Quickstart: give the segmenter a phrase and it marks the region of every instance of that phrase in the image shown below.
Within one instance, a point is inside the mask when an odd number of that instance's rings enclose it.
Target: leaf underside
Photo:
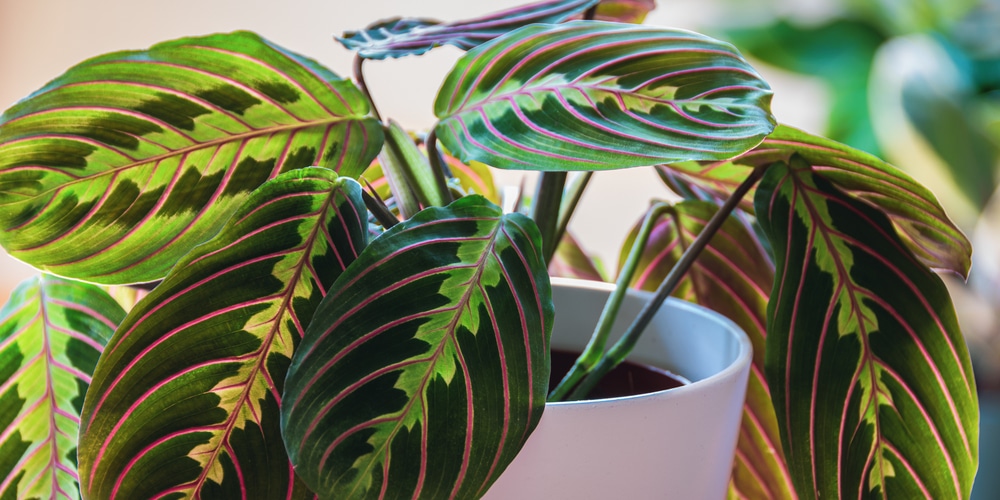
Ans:
[[[190,498],[307,498],[313,494],[296,478],[281,441],[279,408],[285,375],[293,351],[321,298],[344,269],[367,244],[367,216],[357,183],[321,168],[306,168],[283,174],[259,188],[217,236],[187,256],[152,293],[136,306],[116,333],[98,367],[84,411],[80,460],[84,489],[93,498],[155,498],[175,496]]]
[[[483,494],[514,457],[542,414],[549,376],[548,342],[553,316],[550,287],[541,255],[540,233],[529,219],[519,214],[505,215],[481,197],[470,195],[444,208],[429,208],[389,230],[371,244],[339,280],[320,307],[293,360],[286,383],[281,423],[288,452],[300,477],[323,498],[473,498]]]
[[[731,45],[692,32],[605,22],[574,22],[558,25],[530,25],[469,51],[448,75],[435,102],[437,136],[456,157],[466,162],[474,160],[503,169],[568,170],[593,170],[632,167],[687,160],[718,160],[731,157],[756,146],[775,126],[769,109],[771,93],[769,87]]]
[[[972,367],[944,282],[911,255],[883,213],[841,191],[803,159],[793,155],[790,164],[773,164],[759,187],[755,201],[757,215],[776,255],[777,277],[768,308],[766,372],[782,434],[782,441],[797,491],[805,498],[968,498],[978,462],[978,410]]]
[[[450,45],[463,50],[468,50],[522,26],[535,23],[559,23],[596,4],[599,0],[546,0],[509,9],[473,19],[444,23],[429,19],[395,18],[374,23],[363,30],[346,32],[343,36],[335,38],[349,50],[355,50],[360,57],[370,59],[394,58],[422,54],[438,46]]]
[[[768,289],[773,281],[773,265],[750,230],[737,217],[730,217],[711,240],[675,291],[674,296],[705,306],[731,319],[747,333],[753,345],[754,354],[730,487],[730,495],[736,498],[764,498],[771,499],[796,498],[789,471],[783,457],[777,423],[764,372],[764,350]],[[716,203],[701,201],[684,201],[673,206],[658,221],[644,249],[630,286],[654,292],[719,207]],[[624,262],[640,228],[636,226],[625,241],[619,261]]]
[[[238,32],[164,42],[147,50],[111,53],[79,64],[3,114],[0,129],[0,242],[13,256],[51,273],[106,284],[145,282],[159,279],[190,249],[214,234],[255,188],[281,172],[318,164],[352,177],[359,175],[381,147],[381,129],[369,113],[369,103],[353,85],[313,62],[274,45],[252,33]]]
[[[0,499],[36,498],[77,500],[80,496],[76,452],[82,405],[96,364],[105,344],[126,313],[107,293],[96,286],[49,276],[40,276],[27,279],[13,292],[9,301],[0,312]]]

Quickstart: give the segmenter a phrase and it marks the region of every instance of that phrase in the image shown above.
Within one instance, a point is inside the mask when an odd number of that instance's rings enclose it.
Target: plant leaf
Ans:
[[[599,0],[547,0],[517,7],[473,19],[444,23],[430,19],[394,18],[377,22],[360,31],[349,31],[336,38],[345,48],[356,51],[360,57],[370,59],[396,58],[405,56],[422,54],[438,46],[451,45],[463,50],[468,50],[522,26],[535,23],[558,23],[596,4]]]
[[[771,95],[769,87],[731,45],[692,32],[614,23],[577,21],[560,25],[534,25],[523,28],[467,52],[448,75],[435,102],[437,136],[459,160],[476,160],[501,169],[594,170],[641,166],[688,160],[715,160],[732,157],[757,145],[775,126],[769,107]]]
[[[92,498],[159,498],[172,495],[194,498],[300,498],[313,495],[295,476],[281,442],[279,409],[284,378],[293,350],[324,293],[367,243],[367,214],[356,182],[319,167],[290,171],[261,186],[216,237],[188,254],[161,284],[134,308],[116,333],[98,367],[84,408],[79,457],[84,491]]]
[[[251,33],[238,32],[164,42],[147,50],[108,54],[81,63],[2,115],[0,125],[0,243],[16,258],[57,274],[105,284],[142,282],[160,279],[189,249],[213,235],[256,186],[284,171],[319,164],[351,177],[359,175],[381,148],[382,131],[369,113],[369,103],[353,85],[313,62],[274,45]]]
[[[773,286],[768,312],[766,369],[786,454],[798,492],[805,498],[879,497],[884,498],[968,498],[978,462],[978,406],[970,358],[945,285],[905,248],[884,213],[843,193],[799,156],[793,156],[790,164],[773,164],[757,190],[757,216],[775,251],[778,279]]]
[[[549,267],[549,276],[554,276],[595,281],[608,281],[602,274],[595,259],[586,253],[577,240],[567,231],[560,241]]]
[[[708,165],[696,175],[689,175],[694,169],[691,164],[677,166],[663,165],[687,181],[724,198],[728,196],[729,186],[737,179],[745,178],[754,166],[789,160],[794,153],[811,163],[813,169],[835,184],[841,190],[878,208],[889,217],[905,244],[920,260],[933,269],[945,269],[966,277],[971,265],[972,244],[950,219],[932,192],[903,172],[874,156],[833,141],[786,126],[781,125],[759,146],[752,151],[732,161]]]
[[[674,296],[705,306],[731,319],[747,333],[754,347],[754,353],[729,493],[737,498],[757,498],[778,499],[795,497],[788,468],[783,457],[777,423],[764,373],[766,308],[768,300],[768,289],[773,281],[773,265],[752,232],[737,217],[729,217],[683,279]],[[647,243],[630,286],[654,292],[717,210],[718,204],[702,201],[683,201],[673,206],[667,214],[659,219]],[[625,242],[619,262],[624,262],[638,234],[640,223],[632,231]]]
[[[550,287],[541,253],[541,236],[531,220],[520,214],[505,215],[480,196],[466,196],[445,207],[431,207],[384,233],[349,268],[324,300],[293,359],[286,383],[281,425],[289,453],[300,477],[323,498],[365,498],[371,496],[399,498],[475,498],[482,495],[515,456],[542,414],[549,376],[548,342],[553,316]]]
[[[13,292],[9,301],[0,312],[0,498],[80,499],[76,453],[81,410],[94,368],[104,346],[126,313],[112,298],[97,286],[49,276],[37,276],[24,281]]]
[[[601,0],[598,4],[594,19],[601,21],[608,21],[637,24],[643,23],[648,13],[656,8],[656,0]],[[579,19],[581,16],[575,16],[574,19]]]

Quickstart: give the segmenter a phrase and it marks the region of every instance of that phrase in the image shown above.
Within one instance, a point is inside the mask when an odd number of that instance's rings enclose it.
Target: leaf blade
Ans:
[[[751,339],[754,353],[730,486],[730,494],[738,498],[796,498],[789,471],[782,452],[777,422],[765,376],[764,362],[768,289],[774,277],[773,265],[748,226],[736,217],[729,217],[678,286],[674,296],[705,306],[733,320]],[[684,201],[675,205],[658,221],[642,254],[631,287],[652,291],[656,289],[718,208],[716,202]],[[621,256],[627,255],[634,243],[638,229],[636,225],[625,241]]]
[[[775,126],[769,110],[770,88],[731,45],[685,31],[603,22],[572,22],[560,25],[534,25],[517,30],[468,52],[447,76],[435,104],[437,136],[456,157],[465,162],[475,160],[503,169],[590,170],[652,165],[663,162],[728,158],[756,146]]]
[[[280,440],[278,405],[284,377],[292,352],[321,297],[367,242],[367,216],[357,183],[320,167],[289,171],[259,188],[217,237],[193,251],[150,295],[135,307],[115,336],[95,376],[94,388],[85,408],[79,459],[86,493],[97,497],[150,498],[170,494],[223,498],[252,492],[266,497],[303,498],[312,494],[295,476]]]
[[[7,498],[79,498],[79,479],[76,460],[76,450],[80,411],[97,359],[114,330],[125,314],[113,299],[96,286],[65,280],[50,276],[31,277],[18,287],[0,313],[0,413],[0,496]]]
[[[0,116],[0,241],[11,254],[39,268],[62,275],[110,285],[158,280],[188,250],[214,233],[257,186],[284,171],[319,164],[351,177],[359,174],[380,148],[381,130],[369,114],[368,102],[353,85],[314,63],[246,31],[164,42],[143,51],[119,52],[93,58],[74,67]]]
[[[470,195],[442,208],[431,208],[398,225],[373,242],[337,284],[317,315],[296,355],[287,380],[282,417],[283,434],[297,472],[319,495],[355,497],[374,494],[428,498],[480,496],[511,460],[540,416],[547,388],[548,360],[546,349],[552,321],[551,293],[540,252],[540,236],[528,219],[520,214],[506,215],[480,197]]]
[[[343,36],[335,38],[345,47],[356,51],[360,57],[370,59],[394,58],[422,54],[438,46],[450,45],[466,51],[498,36],[522,26],[535,23],[559,23],[596,4],[599,0],[548,0],[520,6],[474,19],[444,23],[428,19],[396,18],[374,23],[363,30],[346,32]]]
[[[791,165],[775,164],[764,177],[755,201],[761,224],[772,243],[781,279],[775,282],[768,311],[767,374],[782,431],[782,439],[799,493],[807,497],[877,494],[887,496],[968,497],[978,460],[978,408],[969,357],[945,286],[906,249],[884,214],[840,192],[802,159],[793,156]]]

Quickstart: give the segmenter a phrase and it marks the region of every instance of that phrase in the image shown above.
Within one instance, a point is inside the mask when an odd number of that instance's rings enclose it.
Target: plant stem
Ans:
[[[597,5],[594,5],[586,10],[583,15],[583,19],[586,20],[594,20],[596,15],[597,9]]]
[[[447,166],[437,146],[436,130],[432,128],[425,141],[425,145],[430,162],[432,172],[436,187],[440,195],[445,201],[446,204],[452,202],[453,198],[447,184],[446,175]]]
[[[367,98],[371,106],[372,113],[379,122],[382,122],[382,118],[376,105],[375,104],[364,77],[363,66],[366,59],[357,54],[354,59],[353,70],[356,81],[360,90]]]
[[[558,230],[560,209],[567,176],[567,172],[559,172],[543,171],[540,175],[536,192],[531,208],[532,218],[540,230],[543,244],[543,254],[547,265],[554,255],[559,242],[556,238]]]
[[[573,389],[599,361],[603,355],[607,340],[629,285],[632,280],[645,247],[658,219],[668,210],[672,210],[672,205],[665,203],[656,203],[648,210],[634,242],[618,276],[615,289],[611,293],[605,305],[591,338],[583,352],[566,375],[549,395],[549,401],[559,401],[567,397]]]
[[[582,197],[584,191],[593,175],[593,171],[584,171],[573,177],[566,188],[560,208],[559,219],[555,235],[555,241],[561,241],[568,227],[569,222]]]
[[[375,189],[367,180],[361,177],[371,194],[362,189],[362,197],[365,204],[368,209],[376,219],[382,224],[383,228],[388,229],[396,225],[399,221],[378,195]]]
[[[621,338],[611,348],[570,395],[568,399],[576,400],[585,398],[602,377],[623,361],[632,350],[639,338],[663,303],[674,291],[702,251],[745,195],[762,177],[768,166],[760,166],[755,168],[737,188],[713,216],[660,285],[652,298],[643,308]]]

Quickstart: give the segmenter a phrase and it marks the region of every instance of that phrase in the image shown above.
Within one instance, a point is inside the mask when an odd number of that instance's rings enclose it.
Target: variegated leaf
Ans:
[[[94,368],[105,344],[126,313],[107,293],[96,286],[49,276],[32,277],[18,286],[0,313],[0,499],[80,499],[76,454],[81,411]]]
[[[971,244],[964,234],[949,218],[933,193],[903,172],[874,156],[833,141],[782,125],[754,150],[734,160],[699,166],[693,164],[665,165],[659,168],[671,170],[670,177],[700,188],[725,199],[738,179],[746,178],[753,166],[770,164],[776,161],[787,161],[794,154],[801,156],[841,190],[878,208],[887,214],[906,245],[923,262],[931,268],[948,270],[967,277],[971,262]]]
[[[505,215],[481,196],[467,196],[443,208],[429,208],[386,232],[369,246],[339,280],[319,308],[289,369],[282,409],[282,428],[289,454],[299,475],[323,498],[475,498],[482,495],[515,456],[542,414],[549,376],[548,340],[553,318],[550,286],[542,257],[539,231],[531,220],[520,214]]]
[[[463,163],[439,147],[439,150],[452,177],[466,194],[479,194],[495,204],[500,204],[500,196],[489,166],[479,162]],[[384,200],[391,196],[388,182],[382,170],[380,163],[376,159],[365,171],[363,176]],[[422,144],[421,151],[426,151]]]
[[[769,107],[771,95],[769,87],[731,45],[692,32],[614,23],[577,21],[560,25],[530,25],[469,51],[450,72],[437,97],[434,110],[440,121],[436,127],[437,136],[461,161],[480,161],[500,169],[593,170],[620,168],[688,160],[716,160],[732,157],[757,145],[775,126]]]
[[[740,220],[731,216],[712,239],[686,275],[674,295],[714,310],[734,321],[747,333],[754,347],[754,358],[749,379],[730,490],[731,498],[777,499],[796,498],[789,471],[783,457],[777,423],[764,372],[765,350],[765,327],[768,292],[774,278],[773,265],[754,236]],[[657,223],[644,250],[630,286],[654,292],[718,208],[718,204],[701,201],[684,201],[673,206]],[[640,226],[635,226],[625,243],[620,262],[624,262],[634,242]]]
[[[91,59],[76,66],[0,116],[0,242],[14,257],[56,274],[107,284],[160,280],[186,252],[215,233],[255,187],[282,172],[311,165],[323,165],[347,176],[358,176],[380,149],[382,133],[375,119],[368,117],[369,103],[355,87],[314,62],[287,51],[251,33],[241,32],[164,42],[142,51],[118,52]]]
[[[360,57],[371,59],[395,58],[422,54],[438,46],[451,45],[463,50],[468,50],[517,28],[534,23],[559,23],[596,4],[599,0],[546,0],[494,13],[478,18],[447,23],[427,19],[395,18],[377,22],[360,31],[350,31],[336,39],[347,48],[356,51]]]
[[[786,455],[798,493],[806,498],[968,498],[978,463],[978,404],[969,355],[945,284],[912,255],[883,213],[837,189],[825,176],[827,169],[814,169],[806,160],[794,155],[790,164],[773,164],[758,188],[755,204],[758,218],[774,249],[778,275],[769,301],[766,369]]]
[[[113,338],[99,364],[84,409],[79,465],[85,494],[92,498],[311,498],[312,493],[296,478],[281,441],[279,409],[285,374],[294,349],[319,302],[334,281],[367,243],[366,213],[357,182],[321,168],[307,168],[286,173],[260,187],[217,236],[185,257],[160,285],[131,311]]]

